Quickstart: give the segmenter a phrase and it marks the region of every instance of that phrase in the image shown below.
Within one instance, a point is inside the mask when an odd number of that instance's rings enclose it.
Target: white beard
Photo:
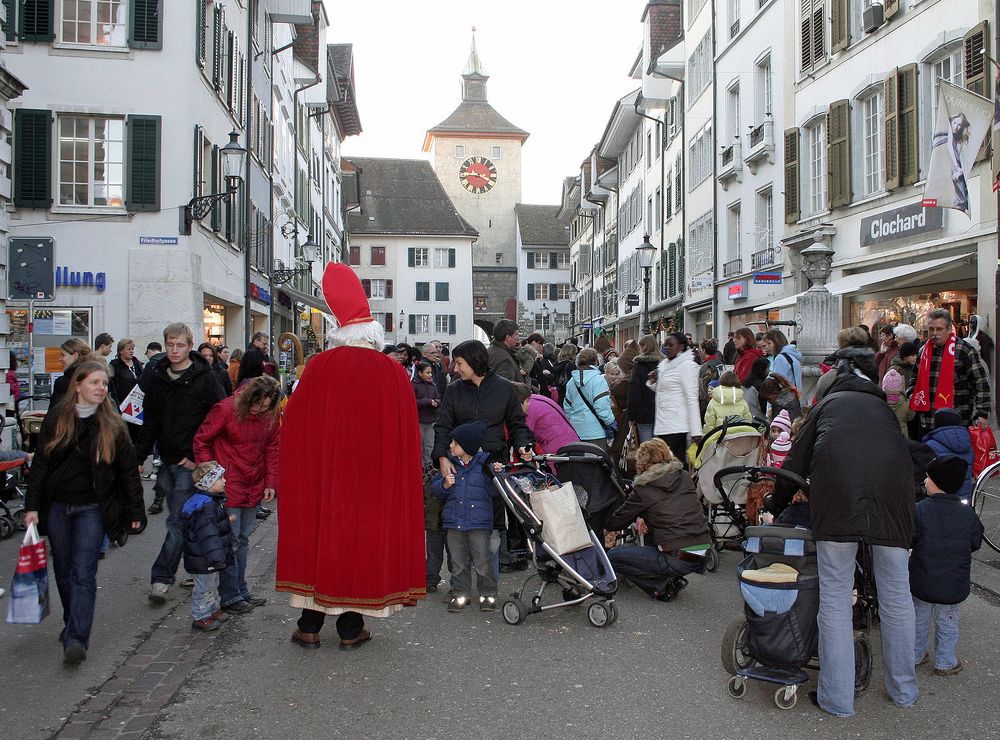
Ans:
[[[385,342],[385,336],[384,327],[376,321],[359,323],[337,328],[331,331],[328,336],[331,346],[347,346],[362,347],[381,351]]]

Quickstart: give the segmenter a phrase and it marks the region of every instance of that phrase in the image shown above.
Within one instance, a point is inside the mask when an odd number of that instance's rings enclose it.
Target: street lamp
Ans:
[[[216,204],[233,198],[239,189],[243,179],[243,174],[247,150],[239,144],[239,133],[234,130],[229,134],[230,140],[220,151],[226,184],[226,191],[192,198],[182,210],[182,219],[180,230],[181,235],[191,235],[192,222],[202,220],[210,213]]]
[[[571,335],[575,336],[575,326],[576,320],[575,312],[576,304],[580,295],[580,291],[574,286],[569,289],[570,311],[570,325]]]
[[[308,266],[294,269],[273,270],[271,279],[273,284],[280,285],[288,282],[294,277],[300,274],[311,272],[312,264],[320,259],[320,247],[312,240],[312,236],[308,235],[305,243],[301,246],[302,256],[301,261],[306,262]]]
[[[542,330],[543,338],[546,334],[546,328],[550,318],[551,314],[551,309],[543,302],[541,309],[542,325]]]
[[[645,234],[642,243],[636,249],[639,266],[643,269],[644,297],[643,325],[639,331],[645,334],[648,330],[648,318],[651,272],[656,250],[655,246],[651,244],[649,235]]]

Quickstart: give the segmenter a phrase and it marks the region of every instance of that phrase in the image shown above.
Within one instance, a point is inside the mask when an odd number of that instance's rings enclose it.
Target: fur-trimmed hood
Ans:
[[[678,459],[674,459],[666,463],[659,463],[652,466],[634,479],[633,485],[647,485],[660,478],[670,473],[675,473],[683,469],[683,465]]]
[[[658,365],[665,357],[661,354],[640,354],[633,359],[633,363],[646,362],[650,362]]]

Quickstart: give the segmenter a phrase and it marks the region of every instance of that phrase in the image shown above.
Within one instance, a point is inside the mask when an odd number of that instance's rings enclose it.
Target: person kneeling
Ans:
[[[606,528],[610,531],[621,529],[635,521],[640,532],[651,545],[615,547],[609,551],[608,556],[617,573],[626,577],[656,600],[671,601],[687,583],[685,575],[704,572],[705,554],[711,545],[709,526],[690,475],[663,440],[655,438],[640,445],[637,455],[637,476],[634,482],[634,491],[606,522]]]

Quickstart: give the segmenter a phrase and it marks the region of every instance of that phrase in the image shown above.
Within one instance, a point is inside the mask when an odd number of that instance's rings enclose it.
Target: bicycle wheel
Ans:
[[[988,467],[981,473],[974,486],[972,504],[984,527],[984,539],[990,547],[1000,553],[1000,463],[994,463]]]

